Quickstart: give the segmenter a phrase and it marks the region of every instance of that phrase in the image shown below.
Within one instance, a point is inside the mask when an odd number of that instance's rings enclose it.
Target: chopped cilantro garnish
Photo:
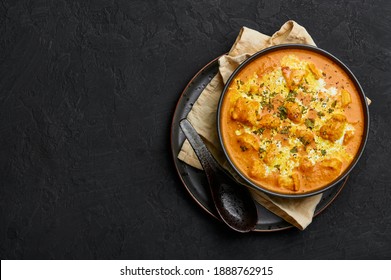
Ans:
[[[282,128],[280,132],[282,134],[288,134],[289,132],[290,127],[288,126],[286,126]]]
[[[326,154],[326,150],[322,149],[321,152],[321,153],[324,157]]]
[[[297,92],[295,91],[290,90],[288,94],[287,93],[286,101],[295,102],[295,97],[297,96]]]
[[[307,127],[308,128],[312,130],[314,127],[315,123],[314,119],[309,119],[311,118],[305,120],[305,124]]]
[[[255,134],[259,134],[258,135],[264,134],[263,133],[265,129],[266,128],[260,128],[252,132]]]
[[[295,98],[293,97],[287,97],[286,100],[288,102],[295,102]]]
[[[292,153],[297,153],[298,151],[296,146],[294,147],[289,151]]]
[[[238,91],[240,89],[240,85],[239,80],[236,80],[237,86]]]
[[[260,103],[263,108],[269,108],[267,109],[272,110],[274,108],[272,102],[271,104],[271,99],[266,97],[267,96],[263,96],[262,99],[262,101]],[[264,92],[265,94],[265,91]]]
[[[317,115],[320,117],[324,116],[326,115],[322,112],[320,111],[316,113],[318,114]]]
[[[287,95],[287,98],[296,97],[298,94],[296,91],[292,90],[291,89]]]
[[[243,152],[248,150],[249,149],[245,146],[241,145],[240,147],[242,151]]]
[[[279,106],[278,109],[279,113],[278,114],[280,118],[281,120],[282,118],[282,120],[287,118],[287,111],[286,107],[282,106]]]
[[[303,137],[298,137],[298,138],[302,143],[304,146],[307,146],[310,142],[306,139]]]
[[[333,101],[333,103],[331,105],[332,108],[335,108],[337,103],[337,100]]]

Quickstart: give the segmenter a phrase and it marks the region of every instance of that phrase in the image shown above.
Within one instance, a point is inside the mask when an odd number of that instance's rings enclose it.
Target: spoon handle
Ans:
[[[182,130],[195,152],[203,168],[207,175],[211,175],[219,169],[219,166],[215,159],[214,159],[201,138],[195,129],[187,119],[180,120],[180,126]]]
[[[182,119],[179,124],[182,130],[195,152],[205,172],[209,184],[209,188],[211,192],[211,196],[218,214],[222,220],[231,228],[239,232],[247,232],[253,230],[258,220],[257,210],[253,200],[249,192],[246,188],[240,186],[227,174],[223,170],[214,159],[199,135],[187,119]]]

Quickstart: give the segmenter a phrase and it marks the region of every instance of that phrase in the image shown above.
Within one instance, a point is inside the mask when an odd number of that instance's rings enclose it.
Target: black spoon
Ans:
[[[194,128],[187,119],[180,120],[180,126],[186,137],[193,148],[206,174],[211,191],[212,201],[213,199],[217,211],[222,220],[232,229],[239,232],[248,232],[254,229],[258,219],[256,206],[247,188],[239,184],[225,172],[215,160]]]

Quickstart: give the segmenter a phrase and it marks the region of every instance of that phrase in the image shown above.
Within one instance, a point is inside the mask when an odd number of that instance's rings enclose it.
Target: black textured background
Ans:
[[[391,105],[391,2],[387,0],[377,1],[214,1],[50,0],[0,0],[0,259],[190,259],[336,259],[391,258],[391,196],[390,147],[391,137],[389,113]],[[209,216],[191,200],[177,176],[171,156],[169,138],[172,114],[182,90],[194,74],[210,60],[229,50],[241,26],[245,25],[271,35],[288,19],[293,19],[308,29],[318,46],[334,54],[347,64],[356,75],[373,103],[370,107],[371,127],[367,148],[344,190],[332,205],[303,232],[295,229],[274,233],[235,234]]]

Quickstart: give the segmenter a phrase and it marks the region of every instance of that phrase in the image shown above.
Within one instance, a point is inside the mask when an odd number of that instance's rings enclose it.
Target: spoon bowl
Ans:
[[[221,219],[232,229],[239,232],[248,232],[254,229],[258,220],[257,210],[254,202],[247,188],[239,184],[228,174],[222,169],[212,156],[204,143],[194,128],[187,119],[184,119],[180,122],[180,126],[186,137],[193,148],[206,174],[211,195],[213,201],[216,209]]]

